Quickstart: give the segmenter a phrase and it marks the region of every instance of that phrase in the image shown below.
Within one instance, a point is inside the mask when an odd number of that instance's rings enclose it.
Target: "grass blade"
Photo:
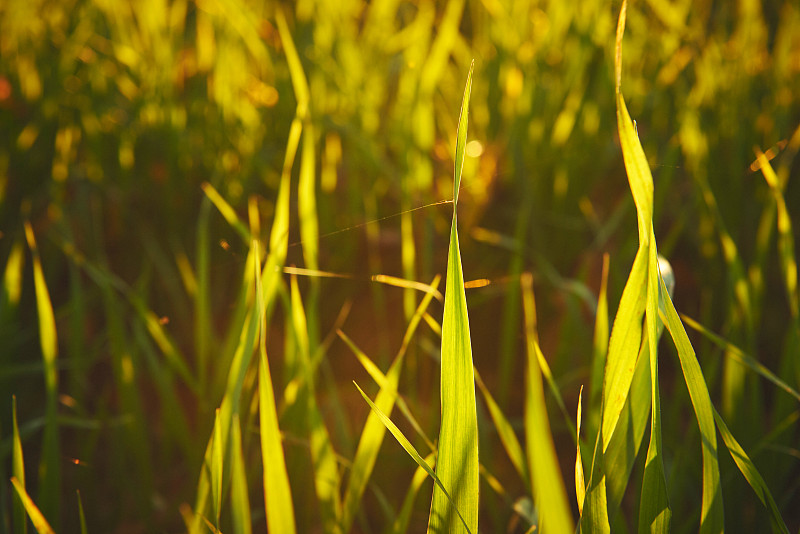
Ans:
[[[782,533],[788,534],[789,531],[782,517],[775,501],[765,482],[749,457],[730,431],[722,418],[715,408],[714,413],[715,421],[725,444],[729,451],[734,461],[759,499],[769,512],[774,527]]]
[[[11,477],[11,481],[28,514],[35,528],[39,534],[54,534],[54,531],[42,513],[30,497],[20,482],[15,477]]]
[[[436,473],[444,487],[450,488],[456,508],[463,513],[468,530],[477,532],[479,479],[478,456],[478,436],[474,377],[468,315],[457,229],[457,212],[456,208],[463,164],[467,133],[469,100],[472,82],[473,63],[468,76],[462,104],[457,136],[454,184],[454,207],[449,247],[441,349],[441,422]],[[439,484],[434,489],[428,532],[450,532],[456,529],[458,522],[449,501]]]
[[[457,507],[441,480],[427,462],[423,459],[410,442],[399,429],[369,398],[358,385],[357,383],[353,382],[356,387],[359,391],[372,410],[377,413],[381,421],[405,450],[428,475],[433,478],[437,488],[440,490],[455,511],[462,524],[469,534],[473,532],[467,524],[461,512]],[[452,530],[446,530],[448,533]]]
[[[528,273],[521,278],[526,329],[527,349],[527,384],[525,400],[525,426],[528,464],[531,475],[531,486],[539,516],[539,529],[543,532],[571,532],[575,530],[553,441],[546,408],[542,378],[537,352],[538,348],[534,326],[534,306],[532,282],[532,276]]]
[[[429,476],[427,471],[420,465],[416,469],[411,482],[404,498],[400,511],[397,515],[388,532],[391,534],[404,534],[407,530],[415,500],[423,483]],[[428,466],[432,465],[435,461],[435,457],[434,453],[430,453],[423,461]]]

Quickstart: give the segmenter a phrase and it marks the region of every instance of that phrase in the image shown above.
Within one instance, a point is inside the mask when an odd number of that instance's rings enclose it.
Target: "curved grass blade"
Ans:
[[[532,283],[532,275],[527,273],[521,278],[527,342],[527,359],[525,409],[525,424],[527,456],[531,475],[531,488],[539,515],[539,530],[543,532],[573,532],[574,526],[553,441],[545,402],[541,371],[539,366],[538,349],[534,327],[534,305]]]
[[[469,527],[453,499],[451,497],[441,480],[427,462],[423,459],[410,442],[399,429],[369,398],[358,385],[357,383],[353,382],[354,384],[370,407],[379,416],[381,421],[405,450],[428,475],[433,478],[437,488],[438,487],[454,510],[461,523],[469,534],[473,532]],[[446,530],[442,532],[452,532],[452,530]]]
[[[41,512],[16,477],[12,477],[11,481],[17,493],[23,504],[25,509],[35,528],[39,534],[54,534],[54,531]]]
[[[467,132],[469,102],[472,82],[473,62],[466,83],[458,128],[455,158],[454,193],[454,207],[449,247],[441,349],[441,421],[436,472],[443,486],[435,485],[427,532],[451,532],[458,528],[458,522],[442,487],[450,488],[456,509],[462,512],[469,531],[477,531],[478,521],[479,466],[478,457],[478,435],[474,377],[469,322],[457,230],[457,202],[463,166]]]
[[[580,521],[581,532],[595,534],[605,534],[610,533],[607,498],[606,479],[604,468],[602,425],[599,425],[593,453],[590,476],[587,482],[585,496],[582,506]]]
[[[744,450],[734,437],[718,412],[714,408],[714,415],[715,421],[725,444],[729,451],[734,461],[759,499],[769,512],[774,525],[781,533],[788,534],[789,531],[782,517],[775,501],[765,482],[757,469]]]

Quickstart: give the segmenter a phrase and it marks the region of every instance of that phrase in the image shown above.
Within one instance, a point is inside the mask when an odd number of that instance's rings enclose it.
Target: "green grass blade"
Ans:
[[[527,358],[525,409],[525,426],[527,455],[531,477],[531,486],[539,516],[539,529],[543,532],[570,532],[574,530],[573,521],[552,437],[545,401],[542,378],[537,351],[538,346],[534,328],[534,307],[532,277],[529,273],[522,276],[522,296],[526,326]]]
[[[35,528],[39,534],[54,534],[54,531],[42,513],[30,497],[20,482],[15,477],[11,477],[11,481],[23,505]]]
[[[25,480],[24,459],[17,418],[16,396],[12,396],[12,438],[13,442],[12,463],[12,476],[16,478],[23,489],[25,488]],[[25,513],[25,507],[21,497],[18,494],[14,499],[13,516],[14,532],[18,534],[23,534],[27,533],[27,521]]]
[[[603,448],[605,452],[612,437],[629,392],[640,348],[642,335],[642,322],[646,300],[647,257],[646,249],[640,248],[637,253],[622,295],[612,328],[603,382],[603,413],[602,420]]]
[[[477,531],[478,519],[479,464],[478,459],[478,436],[474,377],[468,315],[457,229],[457,213],[456,206],[466,143],[469,101],[472,82],[472,70],[471,66],[465,89],[458,129],[456,149],[454,188],[454,208],[449,247],[441,349],[441,421],[436,472],[444,487],[450,488],[456,508],[462,512],[469,531]],[[454,531],[459,522],[439,485],[434,488],[433,500],[429,519],[428,532]]]
[[[380,417],[381,421],[405,450],[428,475],[433,478],[437,488],[443,493],[449,504],[455,511],[462,524],[468,533],[472,534],[472,531],[467,524],[461,512],[457,507],[443,483],[431,467],[421,456],[396,425],[384,414],[379,409],[360,388],[357,383],[353,382],[354,384],[370,407]],[[453,530],[445,530],[449,533]]]
[[[57,524],[58,520],[61,478],[58,425],[57,421],[58,391],[59,384],[57,368],[58,345],[54,313],[33,230],[27,221],[24,228],[33,259],[34,280],[39,326],[39,336],[43,360],[46,390],[46,407],[42,457],[39,470],[40,480],[40,504],[42,512]]]
[[[716,424],[721,436],[733,459],[736,464],[753,490],[769,512],[774,527],[781,532],[787,534],[789,531],[782,517],[775,501],[765,482],[757,469],[744,450],[732,434],[718,412],[714,408],[714,416]]]
[[[355,518],[363,494],[374,467],[386,430],[377,414],[371,411],[362,431],[350,471],[350,476],[345,493],[342,515],[342,532],[349,532]],[[408,343],[416,330],[422,316],[427,309],[433,297],[433,293],[427,293],[419,305],[407,329],[402,345],[389,370],[379,383],[381,388],[375,400],[376,406],[385,414],[390,417],[396,401],[398,397],[397,390]],[[439,279],[438,275],[431,285],[434,289],[438,288]],[[367,357],[358,351],[359,360]]]
[[[676,346],[681,367],[700,430],[703,462],[703,489],[700,534],[723,532],[724,518],[717,449],[717,444],[713,413],[713,408],[703,374],[690,341],[674,307],[671,298],[664,298],[665,306],[665,324]],[[666,288],[661,280],[662,293],[667,296]]]
[[[22,286],[24,263],[25,258],[24,253],[24,244],[20,241],[15,241],[10,250],[5,269],[3,279],[3,302],[0,302],[0,319],[4,316],[6,309],[13,309],[17,307],[20,301],[22,290]]]
[[[250,517],[251,513],[249,500],[245,461],[243,455],[241,429],[239,415],[235,414],[233,419],[231,441],[231,510],[233,526],[233,532],[237,534],[250,534],[252,530]]]
[[[282,532],[288,534],[294,534],[296,529],[292,497],[285,461],[269,364],[266,348],[266,329],[263,323],[265,315],[266,307],[260,273],[260,254],[257,242],[253,242],[254,262],[256,273],[256,301],[260,335],[259,346],[259,413],[260,435],[263,470],[263,486],[265,499],[266,521],[269,532]]]

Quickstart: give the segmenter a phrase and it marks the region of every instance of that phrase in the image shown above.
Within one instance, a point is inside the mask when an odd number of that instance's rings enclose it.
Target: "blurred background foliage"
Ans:
[[[63,478],[58,489],[64,525],[75,525],[75,490],[79,488],[94,531],[131,532],[180,529],[179,505],[192,500],[201,457],[225,383],[231,339],[239,326],[234,311],[248,246],[213,207],[199,186],[209,181],[245,221],[257,211],[266,243],[292,120],[301,116],[315,185],[320,257],[303,258],[294,190],[288,264],[350,275],[352,280],[304,279],[310,295],[309,324],[317,340],[327,334],[346,302],[354,303],[343,328],[383,365],[396,349],[420,295],[367,283],[367,276],[380,273],[427,282],[444,270],[449,205],[429,206],[450,198],[458,106],[468,65],[475,58],[468,153],[462,185],[462,250],[466,280],[488,278],[492,285],[468,291],[476,365],[512,420],[522,412],[520,273],[534,271],[543,347],[570,407],[575,405],[579,386],[588,380],[595,307],[603,254],[609,253],[612,314],[637,246],[635,216],[616,135],[613,70],[617,1],[417,0],[259,2],[254,0],[61,0],[8,0],[0,5],[0,261],[5,271],[0,327],[0,435],[4,459],[10,454],[11,395],[17,395],[28,465],[36,466],[45,398],[33,282],[22,222],[31,221],[56,312],[59,341],[59,417]],[[638,0],[629,6],[621,85],[655,176],[655,235],[677,274],[677,308],[735,343],[797,388],[800,376],[798,333],[777,260],[774,199],[755,162],[755,146],[773,158],[792,218],[800,219],[800,129],[800,5],[795,1]],[[698,337],[697,349],[715,402],[745,447],[755,447],[766,433],[777,432],[754,456],[783,507],[798,500],[797,424],[776,429],[797,407],[722,356],[722,351]],[[683,448],[685,410],[689,406],[672,358],[663,367],[665,448],[675,459],[666,469],[676,519],[696,514],[700,472],[698,451]],[[349,381],[363,374],[342,343],[332,344],[326,357],[327,395],[343,405],[331,410],[333,442],[339,455],[351,459],[365,406]],[[438,427],[438,374],[423,335],[402,381],[427,429]],[[397,461],[384,462],[358,528],[381,524],[381,496],[394,504],[401,496],[381,476],[411,477],[412,465],[394,448]],[[283,10],[308,82],[307,109],[299,110],[275,10]],[[726,485],[726,512],[748,530],[762,516],[748,489]],[[485,424],[481,455],[512,496],[524,491],[505,460],[483,455],[500,445]],[[482,491],[486,532],[506,530],[514,513],[494,491]],[[564,437],[563,473],[574,454],[565,422],[556,417],[554,431]],[[277,361],[281,352],[281,314],[271,324]],[[4,526],[8,526],[9,485],[0,485]],[[295,488],[298,507],[312,499],[307,490]],[[154,318],[169,339],[156,339]]]

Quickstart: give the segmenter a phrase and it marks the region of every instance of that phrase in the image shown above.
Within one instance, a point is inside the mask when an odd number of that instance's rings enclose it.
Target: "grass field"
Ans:
[[[250,0],[8,1],[0,6],[0,532],[382,533],[449,532],[797,532],[800,528],[800,309],[795,229],[800,213],[800,5],[790,0],[582,2],[477,0],[255,2]]]

